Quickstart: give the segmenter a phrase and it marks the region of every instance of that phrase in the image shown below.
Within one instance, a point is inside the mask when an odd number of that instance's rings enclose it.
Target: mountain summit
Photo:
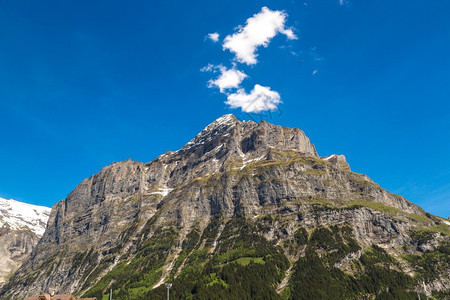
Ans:
[[[273,125],[267,122],[239,121],[232,115],[225,115],[212,123],[178,151],[169,151],[148,163],[135,162],[130,160],[114,163],[79,184],[68,196],[53,207],[45,233],[33,252],[0,292],[2,299],[17,299],[51,290],[101,298],[112,287],[115,297],[136,299],[161,297],[165,294],[164,282],[173,282],[173,297],[177,299],[205,299],[212,294],[224,299],[347,299],[383,297],[390,293],[399,299],[415,296],[415,286],[424,280],[428,294],[445,297],[449,289],[449,227],[447,221],[429,214],[404,198],[384,190],[365,175],[352,172],[343,155],[320,157],[302,130]]]

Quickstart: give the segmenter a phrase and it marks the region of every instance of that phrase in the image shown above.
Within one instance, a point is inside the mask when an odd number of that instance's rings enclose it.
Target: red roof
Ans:
[[[50,300],[50,295],[48,294],[44,294],[42,295],[34,295],[26,298],[25,300]]]
[[[56,294],[58,295],[54,295],[51,299],[52,300],[76,300],[75,296],[74,296],[70,294]]]
[[[27,300],[50,300],[50,295],[48,294],[45,294],[41,295],[35,295],[24,299]]]

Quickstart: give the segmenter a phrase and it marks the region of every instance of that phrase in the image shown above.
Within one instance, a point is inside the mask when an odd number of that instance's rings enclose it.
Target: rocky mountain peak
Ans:
[[[252,152],[257,152],[261,150],[266,151],[270,148],[277,148],[280,150],[295,150],[308,155],[312,155],[318,157],[316,150],[302,130],[295,128],[288,128],[272,124],[266,121],[262,121],[258,123],[251,121],[239,121],[233,114],[227,114],[217,119],[210,124],[175,154],[190,154],[194,152],[199,156],[205,155],[216,147],[225,147],[230,151],[241,155],[252,155]]]
[[[167,152],[144,166],[151,179],[147,181],[152,183],[149,188],[154,189],[156,185],[158,189],[173,188],[185,182],[195,178],[245,166],[249,162],[267,159],[273,150],[284,151],[295,151],[302,154],[318,157],[316,150],[302,130],[295,128],[287,128],[262,121],[258,123],[251,121],[239,121],[233,114],[228,114],[217,119],[207,126],[196,136],[177,152]]]
[[[214,121],[204,129],[206,130],[210,130],[210,128],[214,128],[218,126],[230,126],[240,122],[233,114],[227,114],[220,117]]]
[[[331,240],[339,236],[346,239],[345,246],[352,245],[333,265],[343,270],[351,267],[352,260],[358,260],[366,249],[375,244],[394,253],[417,252],[411,233],[415,229],[430,231],[430,241],[424,246],[434,250],[434,236],[448,230],[445,224],[402,197],[387,192],[364,175],[352,172],[343,155],[318,156],[315,148],[301,129],[284,127],[266,122],[240,121],[232,115],[225,115],[214,121],[178,151],[168,151],[150,162],[144,163],[129,160],[114,163],[81,182],[67,198],[54,205],[45,233],[30,257],[0,292],[0,299],[22,298],[28,293],[38,293],[42,290],[57,289],[61,292],[78,292],[82,295],[101,297],[114,279],[117,290],[132,286],[151,294],[169,280],[173,280],[198,259],[211,262],[214,266],[254,257],[256,261],[268,259],[276,252],[288,262],[300,260],[306,249],[298,244],[308,242],[308,235],[318,231],[318,237],[329,236]],[[242,244],[235,250],[234,238],[241,239],[251,244]],[[277,245],[278,249],[266,254],[268,245]],[[238,228],[248,230],[244,237],[236,233]],[[327,240],[323,248],[333,247],[333,241]],[[253,248],[263,251],[257,255],[251,252]],[[136,299],[146,298],[139,294]]]
[[[227,131],[231,128],[240,123],[240,122],[235,116],[231,114],[227,114],[217,119],[210,124],[206,127],[193,139],[186,144],[180,151],[184,152],[195,147],[203,145],[215,140],[219,137],[224,136],[226,131]]]

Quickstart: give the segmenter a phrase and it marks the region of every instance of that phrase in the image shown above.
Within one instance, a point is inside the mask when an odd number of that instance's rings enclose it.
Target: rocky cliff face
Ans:
[[[318,260],[326,258],[328,267],[351,276],[357,276],[358,272],[370,274],[374,270],[364,264],[368,253],[383,251],[395,261],[390,268],[402,273],[426,279],[429,291],[446,291],[450,288],[448,263],[429,278],[422,272],[420,259],[425,252],[446,251],[449,227],[445,220],[427,214],[420,208],[400,196],[389,193],[364,175],[351,172],[343,154],[320,158],[303,131],[274,125],[266,122],[241,122],[231,115],[226,115],[213,122],[180,150],[166,153],[148,163],[128,161],[114,163],[80,184],[68,197],[53,207],[45,233],[29,257],[0,292],[1,299],[20,299],[27,295],[52,290],[60,292],[99,296],[112,286],[119,297],[125,293],[137,299],[159,292],[162,283],[169,280],[194,290],[198,296],[216,283],[224,287],[232,283],[210,277],[224,271],[228,265],[249,261],[263,262],[274,277],[265,297],[289,297],[297,292],[294,283],[302,273],[296,266],[312,253],[320,253]],[[212,283],[195,288],[186,283],[193,269]],[[326,237],[330,229],[334,234],[329,243],[336,246],[336,250],[320,247],[315,236]],[[384,285],[365,290],[362,282],[357,295],[373,295],[382,291]],[[204,268],[214,262],[222,268],[208,273]]]
[[[13,200],[7,200],[0,197],[0,287],[7,279],[22,263],[28,256],[44,232],[50,212],[50,208],[31,205]]]

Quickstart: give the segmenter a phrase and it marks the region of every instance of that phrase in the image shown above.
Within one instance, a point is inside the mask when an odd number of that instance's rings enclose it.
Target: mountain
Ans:
[[[50,214],[50,208],[32,205],[13,200],[0,199],[0,285],[4,284],[7,279],[21,264],[30,253],[32,249],[37,243],[39,239],[43,234],[45,230],[46,224]]]
[[[21,299],[25,296],[53,290],[58,293],[75,293],[79,295],[100,297],[112,288],[116,299],[160,299],[166,294],[164,283],[172,282],[171,297],[175,299],[210,299],[212,294],[219,299],[382,299],[410,299],[416,297],[415,289],[420,283],[420,293],[424,296],[423,284],[428,294],[441,299],[449,296],[450,280],[450,228],[447,220],[429,214],[403,197],[384,190],[365,175],[352,172],[343,155],[320,157],[303,131],[274,125],[267,122],[239,121],[232,115],[225,115],[212,123],[178,151],[169,151],[148,163],[130,161],[115,162],[81,183],[65,199],[53,206],[45,233],[28,258],[0,291],[0,299]]]

